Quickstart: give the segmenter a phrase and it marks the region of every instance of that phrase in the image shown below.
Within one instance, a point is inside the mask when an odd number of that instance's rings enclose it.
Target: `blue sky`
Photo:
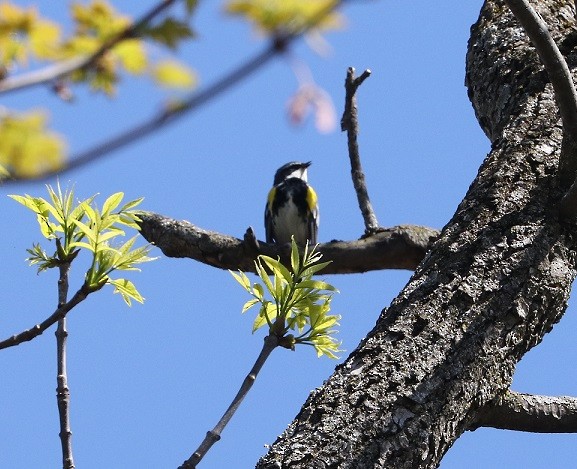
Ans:
[[[108,287],[88,299],[69,314],[69,383],[71,390],[73,443],[78,468],[175,467],[188,457],[224,411],[261,348],[262,334],[251,335],[252,316],[239,314],[247,297],[228,273],[185,259],[164,258],[157,250],[158,260],[131,277],[147,300],[128,309]],[[349,26],[343,31],[326,35],[334,52],[324,59],[314,54],[303,40],[294,45],[293,56],[309,66],[316,82],[331,95],[340,118],[346,67],[374,72],[359,90],[360,150],[372,202],[381,225],[418,224],[440,228],[450,219],[489,150],[489,142],[477,125],[464,85],[465,52],[471,24],[477,19],[481,1],[354,1],[343,9]],[[100,203],[113,192],[124,191],[127,198],[145,197],[143,208],[238,237],[251,225],[263,240],[263,204],[275,170],[289,160],[313,160],[308,176],[319,196],[321,212],[320,242],[358,239],[364,228],[350,179],[345,135],[338,132],[319,134],[310,121],[297,129],[287,122],[284,105],[299,85],[287,61],[280,57],[237,87],[160,132],[60,178],[62,186],[73,184],[79,197],[100,193]],[[59,467],[60,457],[55,389],[55,342],[52,329],[34,341],[1,352],[0,409],[0,468]],[[251,467],[294,417],[310,391],[327,379],[338,362],[316,358],[313,348],[301,347],[295,353],[276,349],[236,416],[203,462],[202,468]],[[80,151],[153,114],[169,95],[154,88],[146,79],[125,78],[114,101],[78,87],[74,104],[62,103],[44,87],[3,96],[1,105],[20,111],[42,106],[52,109],[51,127],[68,137],[71,153]],[[41,239],[34,216],[5,195],[14,193],[47,194],[42,183],[0,186],[0,208],[4,222],[4,272],[0,286],[1,307],[0,336],[6,337],[38,323],[55,309],[57,272],[40,274],[24,263],[25,249]],[[447,454],[440,468],[567,468],[575,463],[577,435],[540,435],[483,429],[465,434]],[[244,22],[222,16],[221,2],[203,2],[194,21],[200,38],[179,50],[179,56],[197,70],[202,88],[266,44]],[[386,271],[327,277],[341,292],[333,301],[333,312],[342,315],[340,334],[345,349],[352,351],[410,277],[410,271]],[[576,327],[575,309],[571,304],[564,318],[519,364],[512,387],[517,391],[557,395],[577,395],[577,383],[571,365],[577,358],[573,332]],[[65,2],[36,1],[43,14],[62,21]],[[122,10],[138,17],[152,2],[122,1]],[[86,259],[79,259],[71,274],[71,291],[81,285]]]

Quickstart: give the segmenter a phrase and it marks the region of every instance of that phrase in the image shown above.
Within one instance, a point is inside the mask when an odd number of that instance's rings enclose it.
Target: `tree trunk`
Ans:
[[[381,314],[376,327],[322,387],[312,393],[293,422],[258,464],[257,468],[403,468],[436,467],[448,449],[465,430],[474,428],[483,408],[508,390],[517,361],[532,347],[537,345],[564,313],[575,273],[576,247],[575,226],[559,221],[556,209],[564,189],[557,178],[562,131],[551,85],[529,40],[503,1],[487,0],[472,31],[467,57],[467,87],[480,124],[490,139],[493,147],[461,204],[403,291]],[[573,0],[541,0],[534,3],[564,53],[572,47],[571,29],[575,22]],[[567,58],[572,69],[577,57],[574,53]]]

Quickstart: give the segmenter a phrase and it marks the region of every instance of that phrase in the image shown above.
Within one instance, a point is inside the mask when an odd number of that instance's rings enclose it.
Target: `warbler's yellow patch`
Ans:
[[[271,208],[276,195],[276,187],[273,187],[269,192],[267,199],[267,203],[269,208]]]
[[[316,192],[313,190],[311,186],[308,186],[307,195],[306,197],[309,210],[312,211],[316,210],[318,200]],[[269,199],[270,201],[270,197],[269,195]]]

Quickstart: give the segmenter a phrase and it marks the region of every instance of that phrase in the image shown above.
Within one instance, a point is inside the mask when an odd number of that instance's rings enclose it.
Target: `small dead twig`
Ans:
[[[375,233],[379,227],[378,222],[370,201],[366,185],[365,177],[361,164],[357,138],[359,129],[358,124],[358,112],[356,100],[356,92],[358,88],[371,73],[367,68],[359,77],[355,77],[355,69],[349,66],[345,83],[346,96],[345,94],[345,107],[341,122],[341,130],[347,132],[349,156],[351,164],[351,174],[359,205],[365,224],[365,234],[368,235]]]

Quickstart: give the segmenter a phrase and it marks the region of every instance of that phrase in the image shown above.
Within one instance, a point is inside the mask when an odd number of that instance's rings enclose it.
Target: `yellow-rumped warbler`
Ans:
[[[275,242],[279,244],[289,243],[293,234],[297,243],[303,245],[308,241],[314,246],[317,242],[319,215],[316,192],[307,184],[307,170],[311,163],[291,162],[282,166],[276,171],[272,188],[269,192],[265,212],[265,226],[267,243]]]

